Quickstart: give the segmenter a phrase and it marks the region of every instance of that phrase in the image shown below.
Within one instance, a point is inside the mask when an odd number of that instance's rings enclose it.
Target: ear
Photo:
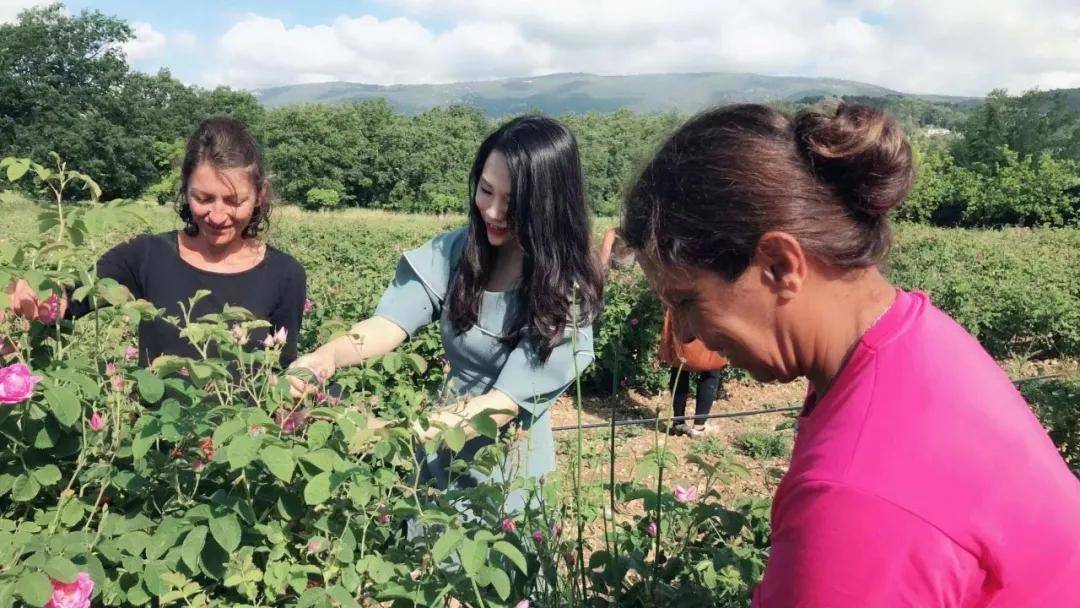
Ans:
[[[805,252],[797,240],[790,234],[783,232],[768,232],[762,236],[755,250],[753,263],[763,270],[763,280],[770,289],[780,297],[787,300],[793,299],[799,292],[803,286],[808,273],[808,265]]]

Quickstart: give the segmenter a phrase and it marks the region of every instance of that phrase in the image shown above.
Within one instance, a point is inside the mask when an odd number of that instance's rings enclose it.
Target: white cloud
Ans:
[[[131,24],[133,36],[129,41],[123,43],[122,47],[130,63],[137,65],[144,64],[158,57],[167,45],[167,39],[165,35],[155,29],[148,22],[136,21]]]
[[[2,0],[0,3],[0,24],[15,22],[19,13],[26,9],[37,6],[43,6],[50,3],[42,0]]]
[[[547,0],[543,2],[496,0],[384,0],[400,17],[338,16],[332,23],[312,26],[288,26],[279,20],[257,15],[242,16],[220,39],[209,82],[251,87],[302,82],[341,80],[379,84],[432,83],[576,71],[604,74],[722,71],[834,77],[866,81],[904,91],[981,95],[998,86],[1015,90],[1080,85],[1080,4],[1074,0],[791,0],[757,3],[746,0]],[[450,24],[435,29],[429,23]]]

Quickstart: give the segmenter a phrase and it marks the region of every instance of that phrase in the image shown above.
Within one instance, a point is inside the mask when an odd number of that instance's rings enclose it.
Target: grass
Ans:
[[[735,440],[735,446],[743,453],[752,458],[759,460],[778,458],[785,458],[789,456],[791,447],[789,439],[784,435],[773,431],[751,430],[739,434]]]

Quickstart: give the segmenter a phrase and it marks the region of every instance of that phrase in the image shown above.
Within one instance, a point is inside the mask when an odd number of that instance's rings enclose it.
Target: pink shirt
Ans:
[[[764,578],[754,593],[754,608],[821,607],[1080,607],[1080,484],[1009,379],[973,337],[933,305],[924,294],[899,292],[895,305],[865,335],[824,399],[812,407],[813,395],[807,400],[808,413],[801,419],[790,468],[777,491],[772,510],[772,547]]]

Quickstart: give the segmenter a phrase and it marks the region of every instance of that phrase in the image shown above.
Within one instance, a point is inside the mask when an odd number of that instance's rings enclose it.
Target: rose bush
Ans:
[[[68,204],[63,197],[70,183],[93,183],[59,163],[56,171],[5,158],[9,178],[31,173],[57,196],[39,213],[40,238],[0,244],[0,284],[24,278],[49,305],[30,320],[6,313],[0,322],[5,349],[0,369],[0,606],[146,606],[365,606],[434,606],[454,599],[468,606],[549,606],[652,603],[661,598],[708,597],[716,604],[744,601],[763,557],[760,511],[724,510],[708,488],[695,500],[677,498],[660,483],[670,455],[656,458],[652,477],[614,487],[574,485],[572,498],[557,475],[542,481],[523,480],[438,493],[417,484],[416,463],[420,450],[461,450],[461,431],[450,428],[423,446],[409,420],[426,429],[429,396],[445,375],[436,350],[422,335],[412,352],[389,354],[335,376],[333,383],[301,403],[292,401],[278,363],[285,336],[276,334],[256,345],[247,340],[251,330],[268,325],[237,308],[195,318],[188,312],[205,293],[195,294],[178,317],[166,317],[147,302],[135,300],[113,280],[94,277],[86,262],[116,239],[112,227],[139,220],[140,208],[130,204]],[[135,365],[134,339],[139,322],[162,317],[199,351],[199,358],[160,356],[145,370]],[[475,455],[471,465],[492,473],[515,429],[500,429],[483,413],[466,423],[498,442]],[[607,494],[624,505],[642,501],[660,523],[655,534],[603,510],[587,496]],[[316,297],[304,328],[308,335],[343,331],[344,319],[327,316]],[[61,318],[65,299],[90,300],[97,310],[76,323]],[[518,491],[532,498],[525,512],[506,513],[507,497]],[[727,463],[697,463],[713,481],[733,471]],[[399,422],[377,432],[366,425],[371,413]]]

